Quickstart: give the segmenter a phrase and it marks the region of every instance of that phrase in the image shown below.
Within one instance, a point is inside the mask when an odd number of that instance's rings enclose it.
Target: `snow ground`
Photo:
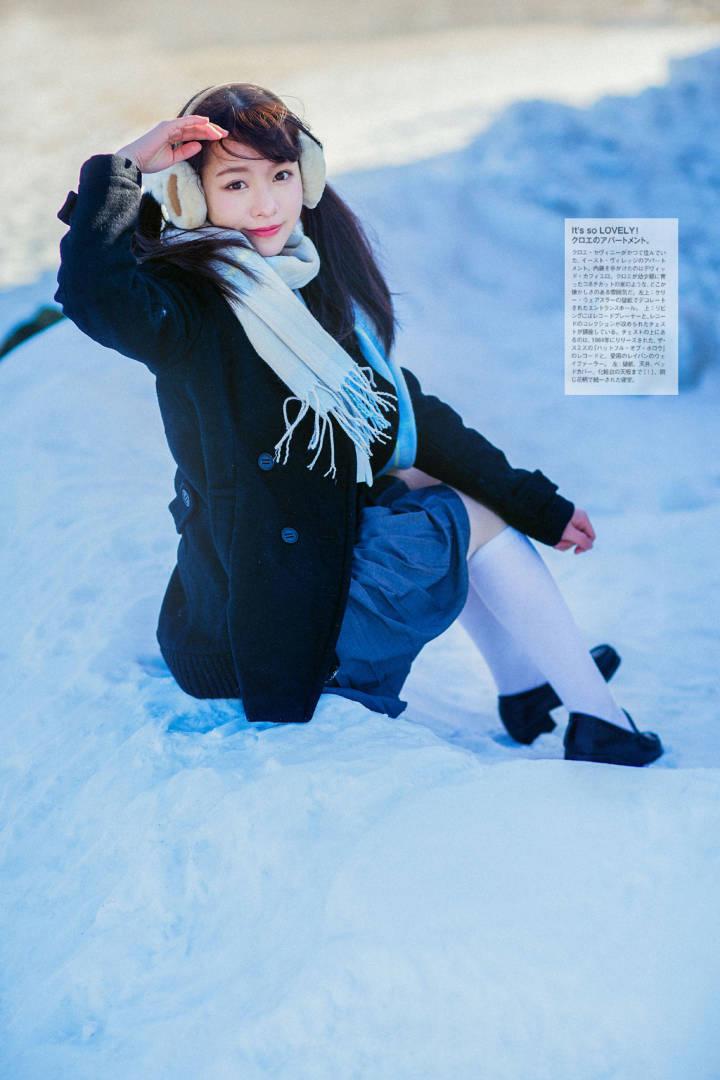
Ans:
[[[518,464],[544,469],[589,514],[598,534],[595,548],[580,558],[539,545],[589,642],[612,641],[624,658],[612,688],[640,726],[660,732],[668,752],[648,770],[562,761],[563,709],[555,732],[522,749],[502,735],[490,676],[458,624],[427,646],[406,684],[407,712],[394,721],[327,694],[309,726],[248,725],[233,702],[199,702],[180,692],[159,657],[153,629],[177,541],[168,512],[173,473],[149,373],[60,322],[0,362],[0,420],[4,450],[0,543],[3,568],[0,673],[3,687],[0,982],[0,1075],[17,1080],[182,1079],[383,1080],[718,1080],[720,1059],[716,1017],[720,978],[716,925],[720,897],[718,689],[718,380],[712,199],[716,191],[713,104],[720,68],[718,52],[677,65],[668,86],[578,109],[536,101],[515,106],[466,148],[425,160],[342,175],[337,185],[377,233],[404,324],[396,355]],[[680,218],[683,349],[678,397],[564,397],[562,367],[562,216],[621,212]],[[29,294],[4,294],[3,327],[23,310]],[[645,132],[655,165],[631,149]],[[33,287],[33,297],[53,294],[47,277]]]

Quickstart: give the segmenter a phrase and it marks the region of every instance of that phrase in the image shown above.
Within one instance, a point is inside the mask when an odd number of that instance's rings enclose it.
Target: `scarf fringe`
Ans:
[[[275,460],[279,463],[283,444],[285,449],[283,464],[287,462],[291,440],[295,429],[310,408],[312,398],[315,417],[313,433],[308,444],[308,450],[317,447],[317,452],[307,468],[313,468],[322,450],[326,432],[330,432],[331,465],[324,475],[334,477],[336,473],[333,432],[330,415],[335,417],[355,444],[369,457],[371,441],[385,442],[392,438],[384,429],[391,428],[391,423],[382,415],[380,410],[397,410],[397,396],[393,393],[376,390],[373,369],[369,366],[361,367],[357,365],[344,379],[339,391],[322,386],[334,401],[323,413],[321,409],[316,385],[310,388],[307,399],[292,395],[284,400],[283,409],[286,431],[275,446]],[[288,417],[287,406],[290,401],[298,401],[301,406],[293,422]]]

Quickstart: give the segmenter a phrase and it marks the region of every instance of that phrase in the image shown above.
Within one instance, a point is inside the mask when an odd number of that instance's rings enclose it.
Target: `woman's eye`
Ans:
[[[238,184],[244,183],[244,181],[238,180],[231,183],[227,185],[227,190],[236,190],[235,185]],[[288,177],[292,176],[292,171],[285,169],[278,172],[275,176],[276,178],[282,174],[286,174]]]

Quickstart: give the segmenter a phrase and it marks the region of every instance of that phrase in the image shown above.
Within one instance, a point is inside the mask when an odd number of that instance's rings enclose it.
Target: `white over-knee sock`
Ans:
[[[482,655],[489,668],[499,694],[511,694],[537,687],[547,681],[545,676],[492,613],[471,582],[466,603],[457,619]]]
[[[568,711],[578,710],[629,728],[626,717],[615,701],[550,571],[530,539],[512,526],[508,526],[472,554],[468,562],[470,582],[492,613],[551,684]]]

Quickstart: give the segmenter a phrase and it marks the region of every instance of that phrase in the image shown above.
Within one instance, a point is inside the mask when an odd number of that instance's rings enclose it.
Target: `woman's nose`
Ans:
[[[272,192],[267,192],[258,196],[255,202],[254,209],[254,215],[257,217],[271,217],[277,213],[278,204]]]

